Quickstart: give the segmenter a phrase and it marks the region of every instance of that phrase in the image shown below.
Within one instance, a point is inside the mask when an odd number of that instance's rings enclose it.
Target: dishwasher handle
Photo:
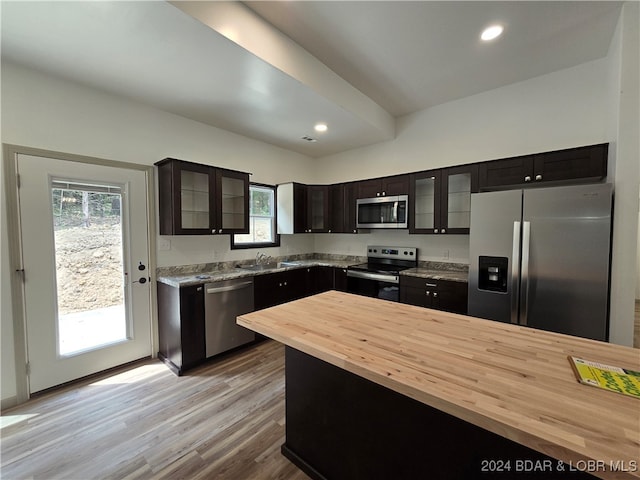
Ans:
[[[239,283],[231,285],[219,287],[207,288],[206,291],[207,294],[213,294],[231,291],[238,290],[251,286],[253,284],[252,280],[247,282]]]

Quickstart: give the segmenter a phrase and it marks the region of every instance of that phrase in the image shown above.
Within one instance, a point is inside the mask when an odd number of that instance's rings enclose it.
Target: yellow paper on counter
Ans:
[[[583,384],[592,386],[634,397],[640,398],[640,372],[635,371],[586,360],[577,357],[569,356],[568,358],[578,381]]]

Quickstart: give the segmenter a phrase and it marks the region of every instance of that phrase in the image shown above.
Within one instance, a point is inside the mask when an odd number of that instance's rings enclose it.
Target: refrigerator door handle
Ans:
[[[521,291],[520,314],[520,324],[526,326],[527,326],[528,322],[527,316],[528,312],[529,288],[529,264],[530,242],[530,222],[526,221],[523,223],[522,256],[521,279]]]
[[[511,283],[511,324],[518,324],[518,308],[519,288],[518,281],[519,277],[520,253],[520,239],[521,225],[519,221],[514,221],[513,228],[513,239]]]

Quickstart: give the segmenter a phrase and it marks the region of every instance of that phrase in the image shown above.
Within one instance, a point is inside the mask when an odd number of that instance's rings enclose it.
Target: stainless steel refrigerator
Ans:
[[[470,257],[468,307],[468,314],[472,316],[523,325],[540,329],[604,341],[608,340],[611,222],[613,196],[611,184],[586,185],[477,193],[471,195]]]

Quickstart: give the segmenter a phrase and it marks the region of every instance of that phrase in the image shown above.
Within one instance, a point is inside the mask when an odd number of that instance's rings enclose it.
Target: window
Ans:
[[[266,185],[256,184],[250,184],[249,209],[249,234],[236,234],[231,236],[231,249],[250,248],[257,248],[275,246],[280,246],[280,238],[277,233],[276,216],[275,187]]]

